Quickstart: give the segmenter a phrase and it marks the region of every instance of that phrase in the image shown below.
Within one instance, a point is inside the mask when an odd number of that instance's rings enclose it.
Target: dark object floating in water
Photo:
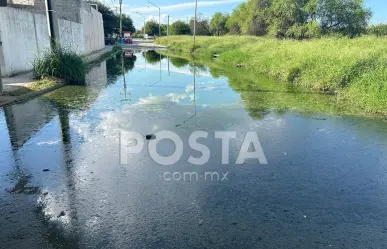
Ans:
[[[66,215],[65,212],[66,211],[61,211],[59,215],[56,217],[59,218]]]
[[[146,135],[146,140],[155,140],[156,138],[156,136],[152,134],[148,135]]]
[[[51,170],[47,169],[43,169],[43,172],[49,172]]]

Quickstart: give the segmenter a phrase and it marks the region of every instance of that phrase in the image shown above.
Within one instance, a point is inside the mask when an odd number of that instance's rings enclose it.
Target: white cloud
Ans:
[[[194,1],[192,2],[182,3],[178,4],[162,6],[160,6],[160,8],[162,12],[168,11],[169,12],[176,10],[181,10],[190,9],[195,7],[195,3]],[[218,0],[216,1],[198,1],[198,7],[206,7],[233,3],[242,2],[246,0]],[[132,12],[151,13],[159,10],[157,8],[152,6],[148,7],[144,7],[131,9],[130,6],[128,6],[124,5],[123,7],[125,12]]]

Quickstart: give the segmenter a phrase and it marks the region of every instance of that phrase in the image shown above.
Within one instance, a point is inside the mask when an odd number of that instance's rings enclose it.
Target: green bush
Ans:
[[[33,62],[33,71],[35,78],[40,79],[48,77],[55,77],[59,78],[64,79],[65,83],[70,84],[84,84],[87,71],[86,64],[77,52],[70,48],[59,47],[53,50],[49,49],[44,50],[39,56],[37,56]]]

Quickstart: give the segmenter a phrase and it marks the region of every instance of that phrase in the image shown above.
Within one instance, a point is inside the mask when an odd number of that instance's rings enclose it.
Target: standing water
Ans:
[[[280,248],[387,248],[387,127],[385,121],[377,118],[362,118],[348,107],[337,106],[334,97],[307,92],[251,75],[241,70],[204,65],[153,51],[138,51],[133,57],[124,59],[118,56],[102,63],[90,72],[87,86],[68,86],[22,104],[3,107],[0,111],[0,242],[1,248]],[[182,154],[177,161],[168,166],[151,156],[148,146],[157,141],[157,154],[166,157],[183,148]],[[208,135],[196,141],[209,148],[201,153],[201,148],[190,146],[189,137],[196,130]],[[261,149],[260,157],[236,163],[241,155]],[[168,131],[176,135],[183,143],[175,145],[170,139],[162,139],[162,131]],[[258,143],[242,148],[248,133],[257,135]],[[223,146],[218,132],[230,132],[229,146]],[[143,139],[126,143],[128,132],[137,132]],[[188,162],[190,157],[200,158],[208,155],[202,166]],[[129,153],[131,148],[136,147],[143,142],[143,148],[135,153]]]

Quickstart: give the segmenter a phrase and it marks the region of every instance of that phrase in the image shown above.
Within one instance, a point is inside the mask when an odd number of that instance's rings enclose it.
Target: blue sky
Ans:
[[[186,20],[192,16],[194,12],[194,0],[150,0],[155,4],[161,7],[162,23],[166,23],[167,19],[167,15],[170,15],[170,22],[180,19],[182,20]],[[131,0],[123,0],[123,11],[131,16],[134,22],[136,28],[141,28],[143,25],[143,18],[134,12],[139,12],[145,16],[147,20],[153,19],[158,21],[158,9],[153,7],[147,7],[151,5],[145,0],[139,0],[135,1]],[[226,12],[231,13],[236,6],[246,0],[198,0],[198,13],[200,13],[207,17],[211,17],[216,12]],[[372,23],[387,23],[387,0],[365,0],[365,4],[373,11]],[[119,0],[103,0],[112,5],[117,5]]]

